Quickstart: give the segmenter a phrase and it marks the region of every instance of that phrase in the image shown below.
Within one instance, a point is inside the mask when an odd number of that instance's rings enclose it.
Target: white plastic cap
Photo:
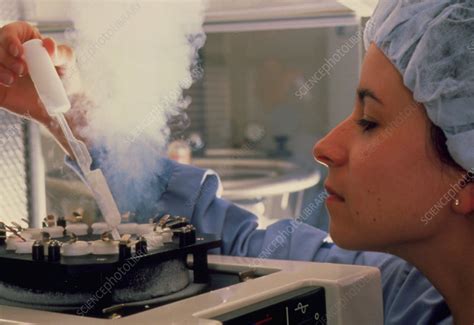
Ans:
[[[67,112],[71,106],[63,85],[51,59],[47,51],[43,46],[42,40],[34,39],[24,43],[24,57],[27,64],[30,75],[40,98],[50,115],[54,115]]]

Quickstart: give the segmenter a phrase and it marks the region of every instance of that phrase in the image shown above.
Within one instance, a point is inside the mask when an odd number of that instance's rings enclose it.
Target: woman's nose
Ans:
[[[347,162],[348,154],[348,150],[349,140],[347,137],[347,132],[344,132],[344,121],[335,128],[323,138],[314,145],[313,150],[313,156],[315,160],[329,167],[335,167],[343,165]]]

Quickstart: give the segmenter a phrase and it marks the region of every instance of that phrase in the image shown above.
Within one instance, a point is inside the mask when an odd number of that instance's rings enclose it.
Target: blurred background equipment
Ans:
[[[183,160],[204,168],[212,168],[221,174],[224,190],[222,196],[252,211],[260,218],[260,227],[265,227],[276,219],[301,217],[308,224],[327,230],[328,216],[322,198],[324,194],[323,184],[327,169],[314,162],[311,151],[314,144],[350,113],[362,57],[362,19],[353,11],[333,0],[265,1],[210,1],[204,26],[207,36],[205,46],[199,51],[200,63],[191,71],[196,83],[184,93],[192,101],[186,112],[191,122],[189,128],[172,128],[170,153],[183,155]],[[0,195],[14,188],[12,177],[19,177],[23,187],[17,186],[20,195],[14,198],[20,202],[8,203],[11,208],[2,210],[13,218],[39,213],[34,209],[62,215],[83,206],[85,220],[95,221],[98,211],[87,189],[63,163],[64,155],[44,129],[32,130],[41,133],[41,142],[35,144],[36,160],[24,158],[31,155],[31,150],[25,146],[25,131],[36,126],[18,128],[18,136],[9,138],[7,146],[17,148],[17,158],[3,151],[2,160],[12,159],[18,162],[19,172],[9,173],[4,162],[0,165],[6,186]],[[23,16],[38,22],[41,31],[61,42],[74,33],[71,23],[63,21],[67,7],[67,1],[2,1],[2,13],[6,22]],[[33,201],[31,197],[31,167],[41,167],[41,160],[46,165],[45,172],[37,171],[45,177],[46,189]],[[3,112],[1,118],[5,126],[0,137],[7,137],[8,129],[17,129],[14,125],[25,122]],[[318,207],[303,215],[302,210],[313,202]],[[40,188],[41,177],[36,177],[37,181],[33,187]],[[35,219],[42,220],[45,215],[40,215]]]

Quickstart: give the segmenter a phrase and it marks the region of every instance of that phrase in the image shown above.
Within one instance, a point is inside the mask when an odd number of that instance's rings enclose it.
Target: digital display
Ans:
[[[327,324],[325,293],[324,288],[312,286],[303,288],[293,291],[262,301],[213,318],[215,320],[221,321],[225,325],[266,325],[283,324],[292,325],[315,324],[320,325]]]

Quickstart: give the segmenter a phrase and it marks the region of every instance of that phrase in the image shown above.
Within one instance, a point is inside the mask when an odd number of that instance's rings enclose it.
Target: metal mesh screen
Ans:
[[[0,110],[0,220],[7,223],[13,221],[17,221],[21,218],[28,218],[28,207],[27,166],[25,154],[25,129],[23,120],[13,115]]]
[[[28,194],[25,150],[24,123],[21,119],[0,109],[0,221],[7,223],[11,223],[11,221],[19,221],[20,218],[28,218]],[[2,23],[11,20],[17,20],[21,15],[23,0],[0,0],[0,19]]]

